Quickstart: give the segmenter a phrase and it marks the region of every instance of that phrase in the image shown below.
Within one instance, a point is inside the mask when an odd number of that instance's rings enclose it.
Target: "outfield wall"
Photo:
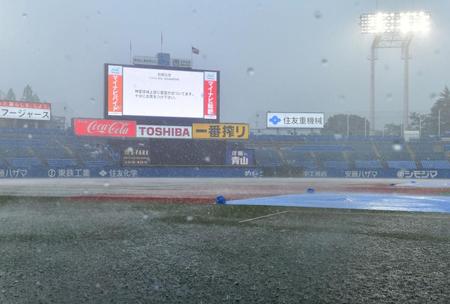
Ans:
[[[9,178],[99,178],[127,178],[150,177],[257,177],[262,176],[262,170],[258,168],[228,167],[153,167],[137,168],[113,167],[101,168],[89,167],[59,168],[33,167],[35,168],[0,168],[0,179]]]
[[[287,177],[324,178],[365,178],[369,179],[386,178],[421,179],[450,178],[450,169],[444,169],[402,170],[396,169],[358,169],[352,170],[338,169],[316,170],[297,170],[293,173],[287,170],[272,168],[242,167],[144,167],[140,168],[112,167],[101,168],[91,167],[59,168],[35,167],[33,168],[0,168],[0,179],[9,178],[126,178],[149,177],[265,177]]]

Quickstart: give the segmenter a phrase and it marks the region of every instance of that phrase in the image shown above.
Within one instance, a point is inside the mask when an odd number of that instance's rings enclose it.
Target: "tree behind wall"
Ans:
[[[446,85],[443,91],[439,95],[439,97],[434,104],[431,109],[430,117],[431,117],[431,130],[430,130],[432,134],[438,134],[439,130],[439,119],[440,121],[440,127],[442,135],[450,131],[450,90]]]
[[[350,136],[357,135],[361,136],[368,135],[370,129],[370,125],[369,121],[365,118],[357,115],[349,114],[336,114],[328,118],[322,130],[322,134],[332,135],[335,134],[347,135],[347,129]]]
[[[12,88],[10,88],[7,93],[5,99],[8,100],[14,101],[16,100],[16,96]]]
[[[21,100],[24,101],[31,101],[33,96],[33,91],[30,85],[27,84],[24,89],[23,92]]]

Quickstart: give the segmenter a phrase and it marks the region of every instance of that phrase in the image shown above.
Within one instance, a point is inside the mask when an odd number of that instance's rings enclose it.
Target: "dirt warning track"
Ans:
[[[446,194],[450,189],[448,184],[445,180],[416,182],[407,180],[391,179],[344,179],[322,178],[318,179],[296,178],[164,178],[106,179],[36,179],[2,180],[0,184],[0,193],[4,196],[32,196],[77,198],[81,197],[103,199],[129,199],[144,200],[198,202],[200,203],[214,201],[215,196],[222,195],[229,199],[235,199],[304,193],[309,187],[318,192],[353,192],[376,193],[397,193],[402,194],[435,195]]]

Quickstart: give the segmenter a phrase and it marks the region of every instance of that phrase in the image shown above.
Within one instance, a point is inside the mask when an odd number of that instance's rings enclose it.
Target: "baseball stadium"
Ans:
[[[421,61],[426,44],[450,10],[443,0],[429,5],[427,1],[403,1],[401,9],[390,9],[386,1],[369,1],[371,5],[358,2],[342,4],[353,18],[350,31],[359,39],[356,62],[368,75],[358,74],[350,68],[338,71],[342,78],[363,79],[364,87],[353,86],[342,100],[358,95],[358,105],[345,108],[338,101],[320,106],[320,99],[289,102],[257,102],[259,91],[274,85],[258,74],[272,73],[273,62],[245,68],[242,78],[234,74],[234,64],[220,63],[224,44],[216,53],[211,45],[210,58],[202,54],[216,39],[204,40],[189,48],[189,56],[180,57],[176,46],[166,44],[167,35],[159,32],[154,55],[135,55],[136,42],[129,41],[129,49],[119,54],[113,41],[101,44],[114,56],[84,57],[99,81],[77,78],[79,89],[98,91],[100,98],[63,104],[47,100],[63,98],[68,87],[53,86],[55,92],[46,93],[46,87],[32,84],[46,97],[40,99],[29,84],[19,99],[12,90],[0,94],[0,303],[450,303],[450,247],[450,92],[445,83],[448,77],[425,105],[419,105],[418,92],[433,68],[417,77],[415,65],[423,67],[436,61]],[[303,24],[316,24],[318,32],[339,26],[331,11],[343,9],[328,1],[316,5],[314,1],[286,2],[287,7],[300,5],[310,19]],[[73,13],[87,23],[97,18],[106,24],[120,15],[133,31],[139,28],[128,14],[145,14],[125,7],[120,14],[111,8],[96,9],[83,18],[81,11],[92,10],[79,3],[66,9],[68,23],[73,21]],[[256,24],[249,32],[257,36],[262,31],[261,16],[292,24],[275,13],[283,9],[270,0],[242,7]],[[297,85],[282,79],[274,96],[283,96],[309,78],[295,71],[309,65],[294,59],[288,64]],[[181,1],[170,1],[171,5],[140,3],[142,9],[161,9],[161,17],[182,16]],[[392,93],[382,102],[379,92],[391,76],[399,90],[397,106]],[[213,3],[194,5],[186,10],[201,20]],[[23,15],[17,31],[32,30],[33,9]],[[232,11],[237,22],[244,22],[235,3],[211,11]],[[395,53],[388,68],[377,69],[385,51]],[[317,70],[332,69],[337,63],[319,56]],[[38,60],[27,67],[30,75],[46,65]],[[448,38],[434,55],[449,54]],[[96,29],[87,27],[80,41],[95,36]],[[253,111],[247,120],[240,113],[239,103]],[[233,101],[234,92],[250,90],[243,100]],[[255,58],[270,50],[248,47]],[[342,90],[345,85],[337,76],[332,82]],[[310,78],[322,78],[324,71],[311,72]],[[4,87],[13,83],[5,75],[0,82]],[[73,66],[76,54],[63,57]],[[63,84],[71,77],[63,73],[58,77]],[[319,33],[309,44],[320,45]],[[402,76],[388,74],[397,66]],[[296,47],[290,39],[283,48]],[[268,36],[285,27],[268,30]],[[229,35],[240,35],[233,26]],[[283,67],[281,56],[273,61]],[[217,31],[225,37],[223,25]],[[63,65],[50,68],[63,71]],[[32,76],[21,76],[28,83]],[[384,101],[387,111],[379,110]],[[22,8],[4,6],[11,11]],[[43,12],[36,8],[36,17]],[[424,115],[418,109],[427,109]]]

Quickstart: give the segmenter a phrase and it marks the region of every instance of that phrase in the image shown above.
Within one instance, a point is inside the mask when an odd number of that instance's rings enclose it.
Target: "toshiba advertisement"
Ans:
[[[121,118],[142,121],[149,118],[153,121],[160,121],[168,122],[177,120],[196,122],[218,121],[219,115],[219,71],[214,71],[158,68],[120,65],[106,64],[106,118]]]
[[[171,126],[149,125],[137,125],[137,129],[136,131],[137,137],[148,138],[181,139],[192,139],[192,126]]]

